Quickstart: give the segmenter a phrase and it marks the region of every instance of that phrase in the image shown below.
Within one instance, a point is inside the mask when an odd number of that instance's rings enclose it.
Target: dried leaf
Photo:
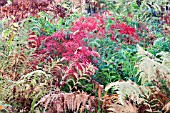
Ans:
[[[166,111],[163,113],[169,113],[170,111],[170,102],[169,102],[163,107],[163,111],[164,110]]]

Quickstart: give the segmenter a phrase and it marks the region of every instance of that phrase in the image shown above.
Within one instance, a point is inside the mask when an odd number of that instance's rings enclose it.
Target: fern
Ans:
[[[84,92],[80,93],[82,92],[76,92],[72,93],[52,93],[51,95],[51,93],[47,95],[42,98],[41,99],[36,105],[37,107],[39,104],[44,107],[44,111],[47,111],[47,113],[56,112],[54,113],[59,113],[69,111],[76,112],[80,111],[80,113],[82,113],[85,109],[91,111],[93,107],[96,107],[93,105],[95,102],[95,97],[91,96]],[[88,101],[88,105],[87,103]]]
[[[67,65],[61,64],[63,63],[53,64],[53,68],[50,69],[51,73],[56,72],[57,72],[57,74],[53,74],[53,79],[56,83],[57,84],[57,88],[60,90],[61,88],[65,88],[62,90],[66,91],[66,86],[68,86],[68,92],[72,92],[73,89],[77,91],[79,89],[78,86],[84,88],[88,85],[87,84],[83,85],[81,81],[86,81],[86,83],[90,83],[91,79],[91,74],[92,76],[95,72],[96,71],[96,67],[95,67],[90,63],[88,64],[80,63],[76,66],[75,67],[74,62],[72,62]]]
[[[170,102],[168,102],[163,108],[163,109],[165,112],[163,113],[169,113],[170,111]]]
[[[132,104],[128,101],[127,100],[124,104],[124,105],[119,104],[117,103],[113,103],[107,106],[108,107],[107,111],[109,112],[107,113],[138,113],[138,108],[136,106]]]
[[[140,62],[137,65],[139,69],[138,71],[139,77],[140,82],[141,80],[141,84],[145,84],[147,83],[151,84],[152,82],[157,83],[161,81],[161,80],[165,80],[166,82],[167,87],[170,89],[170,70],[169,65],[170,57],[169,53],[166,53],[162,52],[157,54],[157,56],[161,56],[160,58],[162,59],[159,59],[155,57],[151,54],[146,51],[144,51],[141,47],[137,47],[139,48],[138,50],[138,54],[141,58],[142,57]]]
[[[135,101],[135,99],[137,104],[143,103],[142,102],[146,99],[144,98],[149,98],[149,96],[151,93],[150,89],[144,86],[140,86],[135,83],[131,81],[126,81],[128,82],[122,81],[121,82],[119,81],[115,82],[109,84],[105,87],[105,91],[108,92],[108,90],[112,88],[113,86],[113,91],[117,93],[118,95],[118,99],[122,105],[123,105],[127,104],[125,102],[126,98],[127,98],[131,99]]]
[[[17,107],[18,110],[22,111],[22,110],[26,109],[26,110],[31,112],[34,111],[34,104],[35,104],[37,100],[50,91],[50,87],[49,84],[51,84],[51,75],[49,75],[44,72],[40,70],[35,70],[37,71],[34,71],[25,75],[24,75],[17,81],[6,80],[6,79],[0,81],[0,90],[1,88],[0,95],[1,95],[0,100],[4,100],[12,106],[15,106],[16,103],[19,104]],[[23,106],[27,107],[25,108],[23,109]],[[12,111],[15,112],[20,112],[18,111]],[[28,107],[29,105],[31,108]],[[25,101],[28,100],[30,101]]]

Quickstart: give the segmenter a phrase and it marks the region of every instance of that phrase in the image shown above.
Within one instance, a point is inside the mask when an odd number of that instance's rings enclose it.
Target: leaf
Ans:
[[[6,38],[8,37],[11,32],[11,31],[12,30],[8,29],[4,31],[3,30],[2,36]]]
[[[151,93],[150,89],[148,89],[148,88],[144,86],[140,86],[133,82],[129,80],[130,81],[124,82],[126,81],[121,81],[113,82],[109,84],[105,87],[105,90],[106,92],[113,87],[113,90],[118,94],[119,98],[118,98],[121,104],[124,105],[125,103],[126,97],[127,97],[138,103],[136,104],[140,104],[140,103],[145,100],[142,98],[146,97],[149,98],[149,96]]]
[[[18,23],[13,23],[13,26],[17,28],[19,27]]]
[[[135,9],[139,9],[139,6],[136,4],[132,4],[132,7]]]
[[[38,101],[39,96],[43,94],[43,93],[42,89],[36,96],[33,100],[31,104],[31,108],[30,112],[33,112],[36,104],[37,99]]]
[[[57,112],[57,113],[59,112],[63,112],[67,110],[67,109],[71,111],[75,111],[79,112],[77,111],[83,112],[85,108],[86,110],[87,108],[87,101],[94,101],[90,99],[89,98],[90,95],[86,94],[88,93],[82,92],[83,93],[77,92],[73,92],[75,93],[66,93],[50,94],[46,95],[40,99],[40,100],[36,105],[36,106],[40,104],[41,105],[45,107],[45,110],[49,109],[48,110],[48,111],[53,110]]]
[[[161,60],[156,58],[150,53],[146,51],[145,51],[140,47],[139,46],[138,52],[138,56],[142,57],[141,60],[140,62],[139,60],[138,66],[137,66],[139,70],[138,69],[138,73],[140,73],[139,80],[141,80],[141,84],[145,84],[145,83],[149,82],[149,83],[153,81],[155,82],[161,80],[166,80],[167,86],[168,87],[170,88],[170,86],[168,84],[170,83],[169,79],[170,81],[170,70],[169,65],[170,57],[169,53],[166,53],[162,52],[156,55],[159,56],[163,56],[160,58],[162,58]]]
[[[4,107],[0,105],[0,110],[4,109]]]
[[[168,102],[162,109],[166,111],[163,113],[169,113],[170,111],[170,102]]]
[[[106,106],[110,108],[107,109],[108,113],[138,113],[138,108],[134,105],[132,105],[129,101],[125,101],[127,102],[123,105],[117,104],[118,103],[113,103],[109,105]]]

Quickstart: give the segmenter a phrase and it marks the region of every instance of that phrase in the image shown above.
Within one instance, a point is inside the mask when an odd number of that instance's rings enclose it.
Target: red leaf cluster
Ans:
[[[91,37],[101,38],[105,37],[106,32],[105,27],[105,22],[103,17],[99,15],[95,15],[92,17],[82,17],[75,22],[74,25],[71,29],[71,30],[73,33],[72,37],[75,38],[79,36],[83,38],[93,38]]]
[[[123,36],[124,34],[123,42],[127,44],[133,44],[140,41],[140,40],[136,31],[135,28],[132,27],[127,25],[126,23],[121,23],[120,21],[116,20],[113,18],[112,17],[112,21],[115,23],[111,25],[109,31],[109,32],[111,35],[111,40],[116,41],[117,41],[115,37],[114,37],[116,33],[115,32],[116,29],[120,35]]]
[[[13,2],[12,4],[5,6],[1,7],[0,14],[0,19],[5,18],[3,17],[7,17],[7,18],[12,16],[15,17],[11,19],[15,22],[16,22],[28,17],[29,16],[37,16],[37,13],[42,11],[47,12],[49,11],[54,13],[57,16],[59,16],[63,18],[64,17],[67,15],[66,12],[67,9],[59,5],[54,4],[54,5],[49,2],[41,2],[33,0],[24,0],[17,2]]]

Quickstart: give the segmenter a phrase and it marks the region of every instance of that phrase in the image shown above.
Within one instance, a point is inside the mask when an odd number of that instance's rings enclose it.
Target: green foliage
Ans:
[[[98,81],[100,83],[106,85],[111,82],[117,81],[121,79],[126,80],[131,79],[135,81],[136,81],[136,78],[133,76],[137,74],[137,69],[135,66],[136,60],[137,62],[137,57],[136,53],[137,51],[135,46],[131,45],[119,44],[116,42],[110,40],[110,38],[105,38],[103,39],[97,40],[97,39],[89,43],[92,47],[96,46],[96,51],[98,51],[100,55],[100,59],[99,57],[98,62],[96,65],[98,68],[98,70],[94,76],[94,79]]]
[[[165,8],[165,7],[169,5],[168,2],[168,0],[161,0],[163,1],[155,0],[157,1],[153,0],[138,0],[140,1],[134,0],[113,0],[115,1],[109,0],[101,0],[99,1],[105,3],[108,9],[112,10],[112,11],[114,15],[114,17],[118,17],[117,18],[125,16],[126,18],[128,15],[129,14],[133,15],[133,19],[135,19],[137,21],[144,21],[142,22],[149,20],[149,18],[147,17],[154,15],[154,14],[152,13],[158,13],[156,14],[155,15],[159,16],[159,13],[163,12],[162,11],[161,7]],[[153,17],[152,20],[153,22]]]
[[[63,18],[60,17],[56,18],[55,19],[55,15],[52,13],[47,13],[42,12],[38,13],[39,18],[34,17],[30,17],[25,20],[28,20],[24,23],[25,29],[30,29],[30,33],[31,31],[33,32],[37,35],[40,36],[44,35],[46,36],[50,36],[55,32],[59,30],[66,30],[72,26],[69,25],[71,25],[74,20],[75,22],[75,19],[79,18],[82,14],[75,13],[71,14],[70,15],[70,16]]]
[[[71,27],[72,23],[78,18],[84,14],[81,14],[80,12],[80,14],[76,12],[75,12],[71,14],[70,15],[70,16],[63,18],[58,18],[56,22],[57,22],[56,27],[57,30],[67,30]],[[68,32],[69,32],[70,31],[68,31]]]
[[[41,12],[38,14],[39,18],[31,17],[27,18],[27,22],[24,23],[26,28],[29,28],[31,33],[31,31],[34,32],[36,35],[41,36],[39,35],[44,35],[48,36],[53,34],[56,30],[55,26],[56,26],[54,18],[53,20],[54,16],[53,14],[49,14],[42,12]]]
[[[152,48],[151,48],[147,50],[155,56],[157,55],[155,54],[162,52],[160,51],[170,52],[170,39],[164,37],[160,37],[162,38],[159,38],[155,40],[153,45]]]

